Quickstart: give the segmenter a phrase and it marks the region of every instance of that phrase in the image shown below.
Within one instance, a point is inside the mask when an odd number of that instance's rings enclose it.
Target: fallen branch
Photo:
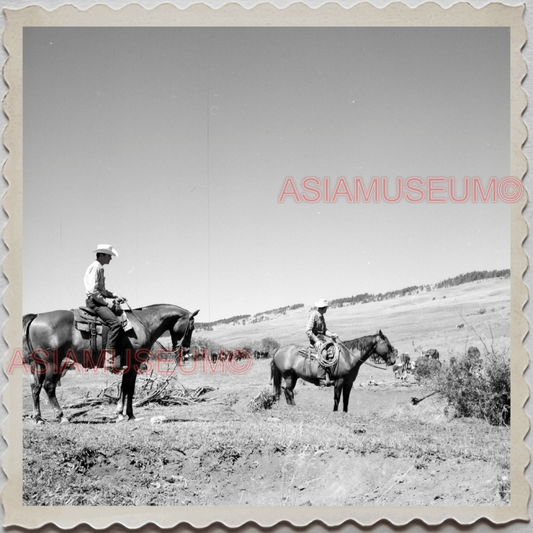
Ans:
[[[147,397],[139,399],[133,406],[140,407],[152,403],[156,403],[167,406],[170,405],[189,405],[201,402],[213,401],[213,398],[205,398],[204,395],[215,390],[213,387],[206,386],[202,386],[195,389],[189,389],[178,383],[179,388],[169,386],[171,381],[169,378],[161,380],[156,389],[151,392]]]
[[[70,413],[68,414],[68,418],[71,419],[85,414],[92,411],[97,407],[95,405],[94,407],[75,412],[76,413]]]
[[[94,407],[106,403],[112,403],[113,400],[115,402],[119,399],[106,395],[105,397],[87,398],[82,401],[72,405],[65,407],[69,409],[72,409],[90,406]]]
[[[412,404],[415,405],[419,404],[422,401],[436,394],[438,394],[438,391],[435,391],[421,398],[412,397],[411,400]]]

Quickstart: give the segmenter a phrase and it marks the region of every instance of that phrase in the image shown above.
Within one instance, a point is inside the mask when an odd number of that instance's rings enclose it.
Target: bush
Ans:
[[[492,425],[508,425],[510,421],[511,384],[510,361],[507,357],[493,352],[485,354],[484,359],[478,351],[470,350],[468,353],[458,358],[452,358],[433,383],[434,388],[447,399],[449,405],[455,409],[456,416],[463,417],[473,417],[485,419]]]
[[[249,402],[248,407],[252,412],[256,412],[264,410],[271,409],[276,400],[275,395],[271,392],[267,390],[262,390],[258,395]]]
[[[280,344],[278,341],[271,337],[264,337],[261,341],[261,348],[263,351],[267,351],[271,354],[278,350],[280,346]]]
[[[440,373],[442,365],[440,361],[435,359],[424,356],[419,356],[416,361],[415,364],[414,376],[417,381],[429,380],[434,379],[436,375]]]
[[[241,352],[246,352],[246,357],[250,357],[253,358],[254,353],[254,349],[252,344],[249,344],[247,343],[237,349]]]
[[[192,339],[191,346],[191,351],[193,351],[195,347],[199,350],[197,351],[202,353],[205,349],[210,355],[213,353],[218,353],[221,348],[222,348],[219,344],[212,340],[206,337],[198,337]],[[199,352],[198,356],[201,354]]]

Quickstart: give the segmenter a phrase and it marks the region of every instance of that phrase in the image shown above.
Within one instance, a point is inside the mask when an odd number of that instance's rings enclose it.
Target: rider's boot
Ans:
[[[105,351],[105,357],[104,368],[107,372],[116,373],[121,371],[120,356],[115,356],[114,351]]]
[[[326,378],[320,379],[319,380],[319,387],[322,388],[329,387],[333,385],[333,381],[330,379],[329,375],[326,375]]]

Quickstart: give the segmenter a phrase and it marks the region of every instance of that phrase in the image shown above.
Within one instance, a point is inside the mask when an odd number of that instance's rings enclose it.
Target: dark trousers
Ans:
[[[92,298],[87,298],[86,303],[87,307],[94,311],[104,322],[109,329],[105,350],[112,351],[112,350],[116,351],[118,340],[122,327],[118,318],[109,307],[93,300]]]

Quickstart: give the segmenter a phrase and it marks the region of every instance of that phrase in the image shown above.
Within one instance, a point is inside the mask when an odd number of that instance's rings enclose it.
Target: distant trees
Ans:
[[[387,300],[407,296],[424,292],[430,292],[435,289],[440,289],[455,286],[466,283],[493,278],[510,278],[510,269],[501,269],[503,270],[479,271],[474,271],[464,274],[458,275],[435,284],[433,287],[429,284],[417,286],[415,285],[396,290],[376,294],[368,293],[363,293],[352,296],[330,300],[330,307],[334,308]],[[243,325],[271,320],[277,316],[286,314],[289,311],[298,309],[304,307],[304,303],[299,303],[269,310],[253,315],[239,315],[224,319],[208,323],[196,323],[196,330],[212,331],[214,326],[228,324],[237,325]]]
[[[247,314],[245,315],[241,315],[233,316],[229,318],[206,323],[198,322],[195,323],[195,329],[197,330],[212,331],[214,326],[233,323],[248,319],[252,315]],[[242,322],[243,324],[246,322]]]
[[[229,318],[206,323],[200,322],[195,323],[195,330],[212,331],[214,326],[221,325],[245,325],[249,323],[255,323],[269,320],[279,315],[284,315],[287,311],[294,310],[304,307],[304,303],[299,303],[269,310],[253,315],[253,316],[249,314],[233,316]]]
[[[419,293],[420,292],[431,292],[432,288],[430,285],[422,285],[418,286],[409,286],[402,289],[375,294],[364,293],[359,295],[331,300],[330,307],[339,307],[361,303],[366,303],[387,300]],[[435,284],[433,289],[437,289],[449,287],[480,280],[494,278],[510,278],[510,269],[503,270],[481,271],[475,271],[456,276]]]
[[[445,288],[475,281],[499,277],[502,278],[510,278],[510,269],[502,269],[504,270],[480,271],[474,271],[456,276],[452,278],[449,278],[436,284],[434,288]]]

